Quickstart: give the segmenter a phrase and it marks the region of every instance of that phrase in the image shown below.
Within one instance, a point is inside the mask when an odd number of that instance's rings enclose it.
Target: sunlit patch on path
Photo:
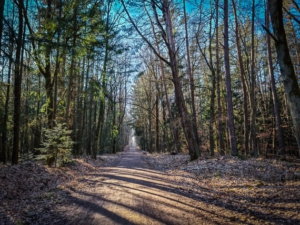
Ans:
[[[260,217],[250,216],[245,209],[235,207],[235,203],[223,201],[221,195],[219,200],[216,200],[213,193],[206,189],[202,189],[190,192],[181,190],[185,189],[184,184],[176,182],[173,177],[163,172],[151,169],[145,160],[145,156],[139,149],[131,148],[124,152],[118,161],[115,166],[99,170],[84,177],[81,184],[73,187],[71,185],[66,188],[70,193],[70,199],[69,204],[60,208],[60,212],[65,215],[69,224],[143,224],[147,225],[152,224],[241,224],[245,223],[250,224],[276,224],[269,220],[264,220],[264,214]],[[300,221],[292,220],[290,224],[295,224]],[[281,218],[276,218],[278,222]]]

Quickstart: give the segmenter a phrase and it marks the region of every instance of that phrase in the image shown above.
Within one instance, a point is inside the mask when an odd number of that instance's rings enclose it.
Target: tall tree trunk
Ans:
[[[220,69],[220,64],[219,59],[220,61],[219,54],[219,11],[219,0],[216,0],[216,23],[215,21],[216,29],[215,27],[216,31],[216,78],[217,98],[218,118],[219,140],[219,144],[220,154],[223,155],[225,154],[224,150],[224,145],[223,128],[222,113],[220,87],[221,78]]]
[[[232,0],[233,9],[234,13],[235,24],[236,44],[238,56],[239,66],[241,76],[243,93],[243,100],[244,120],[244,146],[246,155],[249,154],[249,126],[248,119],[249,121],[248,114],[248,98],[247,87],[245,77],[245,72],[243,59],[241,51],[240,39],[239,34],[239,27],[238,20],[237,16],[236,5],[234,0]]]
[[[282,0],[268,0],[272,25],[274,33],[274,37],[276,50],[277,54],[277,59],[279,63],[281,74],[282,79],[284,86],[285,92],[290,110],[298,146],[298,154],[300,157],[300,91],[297,79],[292,61],[289,52],[283,20],[282,5]]]
[[[83,99],[82,94],[84,93],[84,89],[85,69],[85,63],[86,58],[84,56],[81,71],[81,79],[78,83],[77,105],[76,122],[76,130],[74,131],[76,135],[76,143],[74,144],[75,154],[76,155],[82,155],[82,147],[83,133],[85,126],[85,110],[83,106]]]
[[[19,153],[20,131],[20,115],[21,95],[22,73],[21,50],[22,46],[23,34],[23,17],[22,10],[23,0],[19,0],[18,3],[19,24],[17,41],[16,42],[17,47],[16,50],[15,71],[14,92],[14,107],[13,122],[14,120],[13,129],[14,134],[13,141],[12,162],[12,164],[18,164],[19,157]]]
[[[102,142],[104,138],[102,136],[104,123],[105,113],[106,103],[105,105],[106,86],[106,75],[107,71],[108,53],[108,46],[107,47],[106,45],[105,54],[103,65],[103,71],[101,75],[101,87],[99,111],[97,124],[95,138],[95,140],[98,144],[99,142],[99,150],[102,151]],[[107,45],[108,45],[108,37],[106,37],[106,41]]]
[[[194,79],[191,67],[189,46],[188,24],[187,26],[186,4],[186,0],[183,0],[184,16],[185,33],[186,45],[187,63],[187,70],[189,78],[190,84],[191,103],[192,113],[192,122],[194,135],[196,142],[198,146],[200,145],[200,141],[197,129],[197,119],[196,115],[195,98],[195,90]]]
[[[1,42],[2,40],[3,22],[3,18],[4,10],[5,0],[2,0],[0,3],[0,50],[2,46]]]
[[[92,79],[89,83],[90,87],[89,100],[88,118],[87,135],[87,140],[86,153],[87,155],[91,155],[92,153],[92,135],[93,131],[92,130],[93,126],[92,121],[93,121],[92,117],[93,113],[94,97],[94,82],[93,77]]]
[[[255,45],[254,47],[255,42],[254,37],[254,27],[255,7],[255,0],[252,0],[252,15],[251,34],[251,78],[250,76],[251,84],[250,96],[251,104],[251,122],[250,126],[251,140],[251,144],[253,149],[254,157],[258,157],[257,141],[256,136],[256,110],[255,91],[256,82],[255,75],[255,55],[254,51]]]
[[[99,143],[99,150],[102,151],[102,139],[103,141],[102,132],[104,124],[105,106],[106,108],[105,101],[106,90],[107,70],[107,66],[109,58],[109,41],[110,37],[109,33],[110,25],[110,15],[112,3],[113,2],[109,1],[108,6],[106,18],[105,27],[105,37],[104,41],[105,53],[104,51],[103,69],[101,75],[101,92],[98,119],[96,130],[95,139],[96,143]]]
[[[53,121],[55,121],[56,117],[57,105],[57,101],[58,83],[58,75],[60,64],[59,55],[60,57],[60,46],[59,48],[61,32],[61,28],[59,25],[57,33],[57,45],[56,56],[55,69],[53,77],[54,94],[53,107]],[[59,5],[59,21],[60,21],[62,14],[62,0],[60,0]]]
[[[21,84],[22,82],[23,72],[24,66],[23,68],[24,56],[24,48],[25,40],[26,28],[24,24],[22,38],[21,44],[22,42],[21,49],[21,56],[20,60],[21,64],[20,64]],[[26,130],[28,118],[28,115],[26,111],[28,107],[28,104],[26,103],[27,99],[26,98],[25,105],[25,115],[24,113],[25,119],[25,130],[23,129],[20,141],[21,146],[20,151],[21,154],[24,154],[24,147],[26,148],[23,143],[24,137],[25,134],[26,136],[25,135],[26,140],[28,138],[26,134]],[[19,7],[19,8],[21,11],[23,7]],[[26,12],[27,10],[27,6],[25,8]],[[21,106],[21,100],[20,101],[20,108]],[[20,94],[20,99],[21,99],[21,95]],[[28,0],[27,1],[27,3],[28,3]],[[21,94],[21,89],[20,92]],[[26,77],[26,74],[25,75]],[[22,87],[21,88],[22,90]]]
[[[175,145],[175,152],[179,153],[181,149],[179,141],[179,138],[176,131],[175,125],[175,121],[172,114],[171,109],[166,82],[165,69],[165,67],[163,61],[160,59],[158,59],[161,72],[161,78],[163,87],[163,91],[165,95],[167,110],[170,121],[169,123],[170,127],[170,131],[173,137],[173,138]],[[155,34],[155,30],[153,22],[150,17],[148,12],[147,10],[147,14],[149,18],[151,23],[152,31],[155,37],[155,44],[158,51],[158,54],[161,54],[158,37]],[[165,110],[164,112],[164,117],[165,115]]]
[[[273,103],[274,107],[274,111],[277,129],[278,137],[278,144],[279,150],[278,154],[283,155],[285,151],[284,150],[285,145],[284,144],[283,134],[281,124],[280,112],[278,99],[276,91],[275,79],[274,75],[272,58],[271,47],[271,42],[269,33],[266,33],[267,47],[268,66],[269,70],[270,79]],[[269,4],[267,5],[266,16],[266,28],[269,29]]]
[[[90,155],[88,151],[89,130],[89,126],[90,122],[88,119],[88,104],[89,94],[88,92],[89,82],[90,84],[89,79],[90,63],[90,59],[88,57],[87,62],[87,69],[86,74],[84,79],[85,79],[84,97],[83,110],[83,114],[82,125],[86,128],[81,131],[82,133],[82,140],[86,139],[86,141],[84,144],[84,150],[85,148],[84,154],[89,155]]]
[[[209,133],[210,151],[210,155],[213,156],[214,156],[214,150],[215,146],[214,141],[214,135],[213,126],[215,118],[215,112],[214,108],[215,104],[215,98],[216,80],[215,69],[213,65],[213,61],[212,44],[212,38],[213,40],[212,34],[212,15],[210,21],[209,34],[209,62],[211,69],[211,80],[212,84],[211,88],[210,105],[210,112],[209,129]],[[213,15],[212,11],[211,12],[211,16],[212,14]]]
[[[230,141],[231,153],[234,156],[238,154],[237,143],[235,133],[234,120],[233,107],[232,98],[231,79],[230,70],[229,57],[229,53],[228,32],[228,0],[224,0],[224,57],[225,65],[226,85],[226,92],[227,96],[226,97],[227,105],[228,121],[229,141]]]
[[[46,62],[45,71],[43,72],[42,73],[45,79],[45,83],[47,102],[47,110],[48,124],[48,128],[52,129],[54,125],[53,116],[53,86],[51,70],[51,50],[52,52],[51,40],[47,40],[48,42],[46,47],[45,62]],[[51,7],[52,2],[51,0],[47,0],[47,12],[46,19],[50,21],[52,14],[52,5]],[[51,38],[52,34],[51,31],[48,30],[47,36]]]
[[[33,146],[36,148],[40,147],[41,141],[41,124],[39,115],[40,111],[41,93],[41,76],[42,75],[38,74],[38,83],[37,100],[36,114],[35,117],[36,121],[39,121],[35,125],[33,129],[34,137],[34,141]]]
[[[8,75],[7,79],[6,96],[4,111],[4,117],[2,133],[2,158],[3,164],[6,164],[7,162],[7,155],[8,151],[7,140],[7,134],[8,126],[7,128],[8,117],[8,113],[10,94],[11,80],[11,76],[12,64],[13,60],[12,60],[14,41],[10,42],[9,53],[9,58]],[[11,39],[12,40],[13,40],[12,36]],[[10,35],[11,37],[11,34]]]
[[[69,130],[73,130],[74,128],[75,118],[74,120],[75,114],[75,82],[76,77],[75,74],[76,68],[75,70],[76,64],[76,58],[77,50],[76,52],[77,32],[78,28],[77,25],[77,21],[78,3],[76,0],[74,5],[73,20],[73,28],[74,30],[72,36],[72,46],[71,63],[70,68],[69,83],[68,88],[69,86],[68,93],[67,103],[66,110],[66,122],[68,125]],[[72,135],[73,140],[74,142],[74,136]]]
[[[181,120],[181,122],[190,156],[192,161],[198,158],[200,153],[198,144],[197,143],[193,131],[192,121],[190,120],[188,112],[186,107],[184,98],[183,93],[181,87],[179,76],[177,61],[175,42],[173,34],[173,28],[171,19],[170,6],[168,0],[163,0],[163,6],[162,4],[164,15],[164,20],[166,24],[166,35],[168,50],[170,61],[170,65],[172,73],[174,88],[175,96],[175,100],[179,113]],[[152,0],[152,4],[156,4],[153,2]]]
[[[159,74],[155,73],[155,82],[156,88],[155,105],[155,122],[156,138],[156,152],[160,152],[160,135],[159,118],[160,113],[159,109],[159,106],[160,92],[158,80],[158,75]]]

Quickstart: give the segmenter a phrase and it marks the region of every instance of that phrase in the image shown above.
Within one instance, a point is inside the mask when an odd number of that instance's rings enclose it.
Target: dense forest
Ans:
[[[230,0],[151,0],[141,1],[87,0],[1,0],[0,5],[0,161],[5,165],[8,161],[18,165],[18,161],[46,156],[47,164],[68,162],[73,157],[85,155],[94,157],[98,154],[119,152],[129,143],[134,134],[141,149],[151,152],[187,152],[193,161],[203,154],[229,154],[242,157],[253,156],[274,157],[288,155],[300,157],[300,91],[299,87],[300,65],[300,4],[293,0],[244,1]]]

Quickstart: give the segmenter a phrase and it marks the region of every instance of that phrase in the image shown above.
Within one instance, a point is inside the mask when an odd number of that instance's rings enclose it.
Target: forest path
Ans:
[[[132,147],[125,151],[113,167],[109,167],[89,175],[82,178],[80,184],[74,188],[70,187],[70,202],[59,210],[67,217],[67,224],[99,224],[103,225],[120,224],[124,225],[129,224],[143,224],[147,225],[156,224],[178,224],[182,225],[193,224],[219,224],[219,220],[223,224],[227,224],[222,218],[218,218],[213,209],[205,203],[194,200],[193,198],[181,192],[180,184],[176,183],[170,179],[168,175],[156,170],[152,170],[148,165],[146,161],[146,156],[138,149]]]

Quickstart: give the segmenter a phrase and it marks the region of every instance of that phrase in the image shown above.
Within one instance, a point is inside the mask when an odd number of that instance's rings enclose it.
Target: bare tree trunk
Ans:
[[[272,25],[274,33],[274,37],[277,54],[277,59],[279,63],[281,74],[282,79],[284,86],[287,99],[291,114],[292,119],[299,151],[297,155],[300,155],[300,91],[297,79],[292,61],[289,52],[283,21],[282,4],[282,0],[268,0]]]
[[[66,115],[66,119],[65,119],[68,126],[68,129],[72,130],[74,129],[74,125],[75,119],[74,121],[75,113],[75,105],[74,107],[75,101],[75,81],[76,77],[75,75],[76,59],[76,54],[77,30],[77,20],[78,4],[75,0],[73,16],[73,28],[74,30],[72,36],[72,49],[71,58],[70,73],[69,78],[68,93],[67,98]],[[73,140],[74,142],[74,136],[73,138],[72,136]]]
[[[3,16],[4,10],[5,0],[2,0],[0,3],[0,50],[2,46],[1,42],[2,40],[3,22]]]
[[[74,149],[75,155],[82,155],[82,148],[83,132],[86,125],[85,124],[85,109],[82,105],[86,103],[83,103],[82,93],[84,93],[84,89],[85,69],[85,63],[86,57],[84,57],[83,60],[81,71],[81,78],[79,82],[78,83],[77,105],[76,122],[76,130],[74,131],[76,136],[76,142],[74,145]]]
[[[61,30],[60,25],[57,32],[57,45],[56,58],[55,69],[53,79],[54,92],[53,109],[53,120],[54,122],[56,118],[57,104],[57,97],[58,81],[57,83],[58,74],[60,63],[59,57],[60,53],[60,48],[59,46],[60,42]],[[59,20],[61,19],[62,13],[62,0],[60,0],[59,9]]]
[[[187,23],[186,6],[186,0],[183,0],[184,15],[185,33],[186,45],[187,63],[187,70],[189,78],[190,84],[191,103],[192,109],[192,122],[194,135],[196,142],[198,146],[200,145],[200,141],[197,129],[197,119],[196,115],[195,98],[195,90],[194,79],[191,68],[190,56],[189,45],[189,39]]]
[[[169,119],[170,117],[170,130],[172,134],[174,142],[175,142],[175,150],[178,154],[180,151],[180,145],[178,136],[176,130],[175,125],[175,121],[171,111],[171,108],[168,93],[166,84],[165,71],[164,65],[162,60],[160,60],[160,65],[162,76],[162,81],[165,95],[167,108]],[[160,53],[160,50],[158,50],[159,51]],[[159,49],[159,47],[157,48]],[[156,41],[157,43],[157,40]],[[157,45],[158,47],[158,44]]]
[[[13,128],[14,135],[13,140],[12,163],[13,164],[18,164],[19,154],[20,131],[20,115],[21,95],[22,73],[21,50],[22,46],[23,28],[23,17],[22,10],[23,0],[18,0],[18,4],[19,24],[17,42],[15,66],[15,72],[14,93],[14,110],[13,119],[14,123]]]
[[[234,156],[238,154],[236,137],[235,134],[234,120],[233,107],[232,99],[231,78],[230,74],[229,53],[228,32],[228,0],[224,0],[224,57],[225,65],[226,85],[226,91],[227,95],[226,97],[227,105],[228,121],[229,141],[230,141],[231,153]]]
[[[250,76],[251,84],[250,94],[251,106],[251,121],[250,128],[252,149],[253,148],[254,157],[258,157],[257,141],[256,136],[256,110],[255,91],[256,82],[255,75],[255,58],[254,47],[255,49],[254,42],[255,42],[254,37],[254,26],[255,6],[255,0],[252,0],[252,15],[251,34],[251,78]]]
[[[161,72],[161,78],[163,86],[163,90],[165,94],[167,108],[168,114],[170,121],[170,130],[173,137],[173,139],[175,143],[175,150],[178,154],[180,151],[180,145],[178,136],[176,130],[175,125],[175,121],[171,112],[171,108],[169,98],[166,84],[165,69],[163,61],[160,58],[159,60]],[[155,41],[156,47],[158,51],[158,54],[161,54],[158,39],[156,34],[155,36],[155,31],[153,23],[147,11],[147,13],[151,23],[152,31],[155,37]]]
[[[216,0],[216,29],[215,27],[216,31],[216,80],[217,96],[218,114],[218,118],[219,138],[219,144],[220,154],[222,155],[226,154],[224,152],[224,142],[223,131],[222,112],[221,101],[220,88],[221,76],[220,72],[219,51],[219,9],[219,0]]]
[[[89,122],[87,121],[88,115],[88,109],[87,105],[88,99],[89,74],[90,67],[89,63],[90,61],[91,60],[87,59],[87,67],[84,79],[85,81],[84,96],[83,111],[82,126],[85,128],[81,131],[82,133],[82,141],[85,140],[87,141],[88,139],[88,132]],[[82,153],[87,154],[87,142],[83,142],[82,144],[84,151],[84,152]]]
[[[46,40],[48,41],[46,48],[45,63],[46,61],[45,71],[43,72],[41,71],[44,76],[45,80],[45,84],[47,100],[47,110],[48,124],[48,128],[52,129],[54,125],[53,116],[53,86],[51,70],[51,53],[52,49],[51,42],[50,40]],[[51,6],[52,2],[51,0],[47,0],[47,12],[46,19],[49,19],[50,21],[52,14],[52,8]],[[51,36],[51,31],[47,31],[49,36]]]
[[[95,83],[93,76],[89,82],[90,89],[89,98],[88,114],[90,114],[87,117],[88,122],[87,135],[87,145],[86,154],[88,155],[92,155],[92,151],[93,129],[93,110],[96,109],[94,102],[94,81]],[[92,63],[94,64],[94,62]],[[92,66],[94,67],[94,65]],[[94,70],[94,68],[92,69]]]
[[[159,107],[160,91],[159,87],[157,73],[155,76],[156,81],[155,85],[156,83],[156,88],[155,105],[155,111],[156,111],[155,115],[155,119],[156,135],[156,151],[159,152],[160,152],[160,135],[159,118],[159,113],[160,115]]]
[[[183,93],[181,87],[178,70],[175,42],[173,34],[173,30],[171,18],[170,8],[168,0],[163,0],[163,8],[164,18],[166,25],[166,36],[170,61],[170,65],[173,79],[175,95],[175,100],[181,119],[183,129],[187,143],[187,145],[191,159],[194,160],[198,158],[200,153],[199,148],[193,133],[193,129],[192,122],[189,118],[189,115],[185,103]]]
[[[8,113],[10,94],[11,80],[11,76],[12,64],[13,60],[12,60],[14,41],[10,42],[9,53],[9,58],[8,75],[7,79],[6,96],[4,111],[4,117],[2,133],[2,158],[3,164],[6,164],[7,162],[7,155],[8,151],[7,140],[7,134],[8,126],[7,128],[8,117]],[[12,36],[11,38],[10,36],[11,40],[13,40]]]
[[[212,44],[212,38],[213,40],[212,33],[212,17],[213,13],[211,12],[210,24],[209,29],[209,62],[211,69],[211,80],[212,84],[211,88],[210,105],[210,112],[209,129],[209,133],[210,151],[210,155],[213,156],[214,156],[214,150],[215,146],[214,141],[214,135],[213,126],[215,118],[215,112],[214,108],[215,104],[215,98],[216,80],[215,69],[213,65],[213,61]]]
[[[102,136],[102,132],[104,123],[105,113],[106,104],[105,103],[106,85],[106,75],[107,71],[108,53],[108,37],[106,37],[105,46],[105,53],[103,65],[103,71],[101,75],[101,89],[100,104],[99,109],[98,120],[96,130],[95,139],[96,143],[99,143],[99,150],[101,151],[103,137]]]
[[[272,57],[271,48],[271,43],[270,36],[267,32],[266,34],[267,44],[267,49],[268,65],[270,78],[271,84],[272,97],[273,99],[274,111],[276,122],[277,129],[278,135],[278,140],[279,154],[282,155],[284,154],[284,147],[285,147],[284,143],[283,134],[281,126],[280,110],[279,108],[278,97],[277,97],[275,81],[273,67]],[[269,29],[269,4],[267,5],[266,16],[266,28]]]
[[[248,96],[246,83],[245,78],[245,74],[243,58],[241,52],[241,48],[239,34],[239,27],[238,20],[237,16],[236,5],[234,0],[232,0],[232,2],[234,13],[235,22],[236,44],[238,56],[239,66],[241,76],[243,93],[243,100],[244,120],[244,146],[246,155],[249,154],[249,134],[248,113],[248,100],[247,96]]]

